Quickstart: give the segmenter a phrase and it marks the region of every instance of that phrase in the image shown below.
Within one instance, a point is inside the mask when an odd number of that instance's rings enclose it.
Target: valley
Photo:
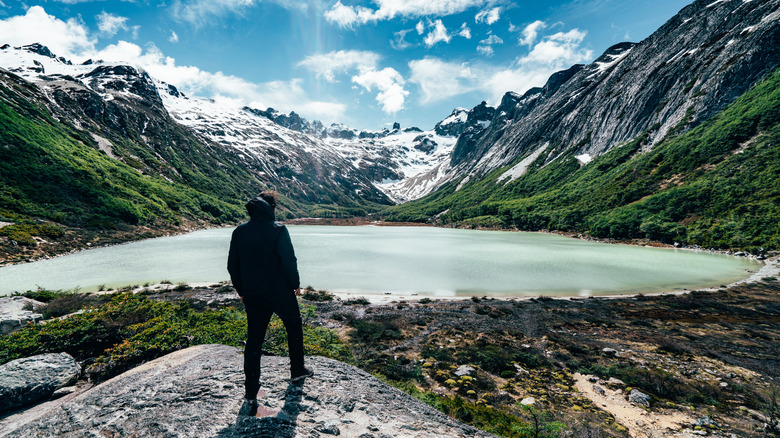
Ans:
[[[566,65],[533,88],[512,91],[443,112],[434,127],[395,122],[367,130],[313,119],[221,95],[198,97],[152,75],[136,63],[65,57],[42,42],[0,43],[0,268],[98,247],[235,226],[246,220],[244,203],[263,189],[280,192],[276,218],[290,225],[430,227],[504,231],[538,231],[597,242],[707,251],[765,261],[768,270],[744,283],[657,294],[642,292],[620,297],[476,296],[457,299],[413,295],[372,297],[306,288],[301,299],[307,353],[351,363],[453,418],[501,437],[770,437],[779,435],[780,307],[777,266],[780,249],[780,0],[695,0],[642,41],[613,43],[600,54]],[[0,363],[45,352],[68,351],[84,369],[79,385],[87,387],[169,353],[195,345],[216,343],[239,347],[246,336],[246,316],[230,283],[215,280],[208,285],[164,282],[85,293],[53,287],[17,291],[43,324],[19,324],[0,338]],[[307,56],[289,68],[331,90],[350,85],[356,94],[350,104],[387,108],[390,96],[407,105],[425,104],[453,91],[444,86],[426,89],[413,67],[440,61],[427,55],[408,63],[407,82],[376,53],[335,51],[330,54],[361,57],[316,71]],[[503,4],[468,17],[459,30],[432,40],[443,21],[423,20],[394,34],[393,50],[439,49],[456,37],[464,40],[505,11]],[[514,68],[529,60],[536,31],[549,26],[540,48],[586,36],[539,20],[523,28],[507,21],[514,50],[530,52],[510,62]],[[350,11],[367,22],[338,25],[343,33],[370,22],[380,28],[381,4],[362,9],[337,3],[328,13]],[[264,349],[267,355],[286,355],[286,334],[279,319],[273,319]],[[500,40],[492,29],[476,49],[488,59]],[[455,83],[476,77],[482,61],[459,66]],[[469,264],[445,269],[490,275]],[[412,85],[423,91],[418,100],[405,100]],[[114,31],[139,32],[120,21]],[[405,41],[416,34],[422,38],[416,49]],[[449,238],[444,251],[462,251]],[[167,42],[176,45],[180,37],[172,29]],[[353,257],[369,257],[358,245]],[[328,260],[348,264],[348,255]],[[600,256],[582,257],[599,266]],[[411,263],[399,249],[395,258]],[[612,278],[607,267],[598,280]]]

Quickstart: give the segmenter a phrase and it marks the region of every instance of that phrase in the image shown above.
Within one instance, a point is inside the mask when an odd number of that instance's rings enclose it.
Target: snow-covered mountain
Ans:
[[[394,202],[402,202],[421,197],[437,187],[439,171],[448,161],[458,137],[447,132],[449,124],[458,124],[460,119],[451,117],[437,125],[438,129],[426,131],[413,127],[402,129],[396,124],[392,130],[370,131],[359,131],[342,124],[336,124],[326,127],[319,121],[310,122],[295,113],[285,114],[270,109],[264,110],[247,107],[240,108],[220,105],[210,100],[186,97],[177,92],[162,93],[164,105],[177,121],[215,142],[238,150],[264,172],[272,173],[283,164],[303,163],[303,154],[342,169],[345,177],[354,177],[358,174],[367,180]],[[159,84],[162,90],[170,88],[168,84]]]
[[[392,130],[358,131],[341,124],[326,127],[318,121],[309,122],[295,113],[284,114],[272,109],[243,108],[210,100],[185,95],[173,85],[156,80],[144,72],[130,66],[89,60],[78,65],[51,52],[39,43],[22,47],[3,46],[0,50],[0,66],[36,84],[56,103],[56,96],[76,90],[92,92],[106,103],[119,99],[135,108],[148,107],[170,115],[175,122],[187,128],[206,143],[219,146],[236,157],[263,182],[303,202],[317,204],[342,204],[346,198],[377,203],[402,202],[423,196],[435,188],[448,167],[451,153],[468,116],[466,110],[459,109],[429,132],[412,127],[402,129],[396,124]],[[106,150],[111,150],[111,141],[103,139]]]

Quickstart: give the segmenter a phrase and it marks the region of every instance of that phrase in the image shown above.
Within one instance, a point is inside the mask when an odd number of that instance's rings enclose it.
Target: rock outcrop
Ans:
[[[0,366],[0,413],[20,408],[49,398],[55,391],[76,381],[81,373],[81,368],[72,356],[65,353],[49,353],[12,361]]]
[[[352,437],[485,437],[491,435],[455,421],[421,402],[383,383],[366,372],[340,362],[319,357],[307,357],[307,364],[316,374],[299,384],[289,384],[289,360],[281,357],[264,357],[257,415],[250,416],[242,402],[243,390],[242,355],[238,348],[219,345],[202,345],[179,351],[142,365],[63,402],[55,401],[44,409],[37,409],[36,416],[27,415],[21,420],[12,416],[0,421],[0,437],[80,437],[90,433],[99,436],[235,437],[303,437],[336,435]]]
[[[4,297],[0,298],[0,336],[9,334],[28,323],[33,323],[41,319],[42,315],[31,310],[44,305],[44,303],[24,297],[17,296],[15,297]]]

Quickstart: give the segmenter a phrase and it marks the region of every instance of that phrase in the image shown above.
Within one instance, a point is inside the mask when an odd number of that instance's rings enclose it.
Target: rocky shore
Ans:
[[[379,303],[357,297],[338,297],[325,291],[306,290],[301,299],[306,327],[335,342],[343,342],[339,355],[349,363],[376,376],[455,419],[501,436],[516,436],[535,423],[575,437],[734,436],[768,437],[778,432],[780,361],[780,288],[775,264],[769,264],[775,271],[761,271],[762,279],[717,290],[651,296],[570,298],[495,299],[474,297],[460,300],[435,300],[424,296]],[[179,303],[174,309],[192,309],[192,316],[213,311],[227,322],[242,315],[237,295],[228,284],[207,285],[162,285],[131,290],[148,302]],[[142,344],[117,344],[119,360],[130,353],[153,358],[156,344],[174,342],[174,348],[185,348],[197,341],[196,333],[185,330],[180,338],[156,340],[154,332],[166,337],[166,324],[154,323]],[[99,362],[87,353],[78,361],[83,370],[78,389],[99,382],[112,362]],[[332,419],[349,419],[355,423],[310,423],[311,429],[301,429],[299,416],[297,433],[328,434],[319,429],[337,430],[344,436],[359,421],[347,415],[352,411],[336,408]],[[262,412],[284,412],[284,385],[263,389],[270,396]],[[237,431],[246,424],[233,411],[241,407],[230,405],[222,431]],[[0,421],[33,434],[20,420],[44,408],[37,406]],[[269,352],[284,346],[280,325],[268,337]],[[379,419],[371,422],[357,436],[383,436]],[[142,361],[141,370],[161,368],[165,362]],[[283,359],[268,357],[264,363],[284,369]],[[89,302],[100,303],[114,295],[105,292]],[[113,401],[105,406],[127,406],[127,402]],[[187,396],[168,394],[166,401]],[[331,367],[324,362],[316,362],[319,369]],[[228,330],[216,323],[215,333]],[[349,403],[347,395],[336,404]],[[118,326],[118,335],[129,329]],[[326,384],[338,387],[338,379]],[[132,318],[122,324],[137,324]],[[142,347],[146,352],[132,353]]]

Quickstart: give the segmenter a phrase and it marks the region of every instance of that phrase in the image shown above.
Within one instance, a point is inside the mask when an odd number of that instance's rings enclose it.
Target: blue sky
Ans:
[[[612,44],[644,39],[690,2],[686,0],[568,0],[538,1],[472,0],[298,0],[135,0],[113,1],[71,0],[26,1],[0,0],[0,42],[17,46],[41,41],[58,54],[79,62],[90,58],[131,63],[191,95],[213,98],[231,105],[249,105],[260,108],[271,107],[328,123],[343,122],[359,129],[379,129],[395,122],[428,130],[457,106],[471,108],[484,100],[495,106],[506,91],[523,92],[533,86],[542,86],[551,73],[578,63],[590,63]]]

